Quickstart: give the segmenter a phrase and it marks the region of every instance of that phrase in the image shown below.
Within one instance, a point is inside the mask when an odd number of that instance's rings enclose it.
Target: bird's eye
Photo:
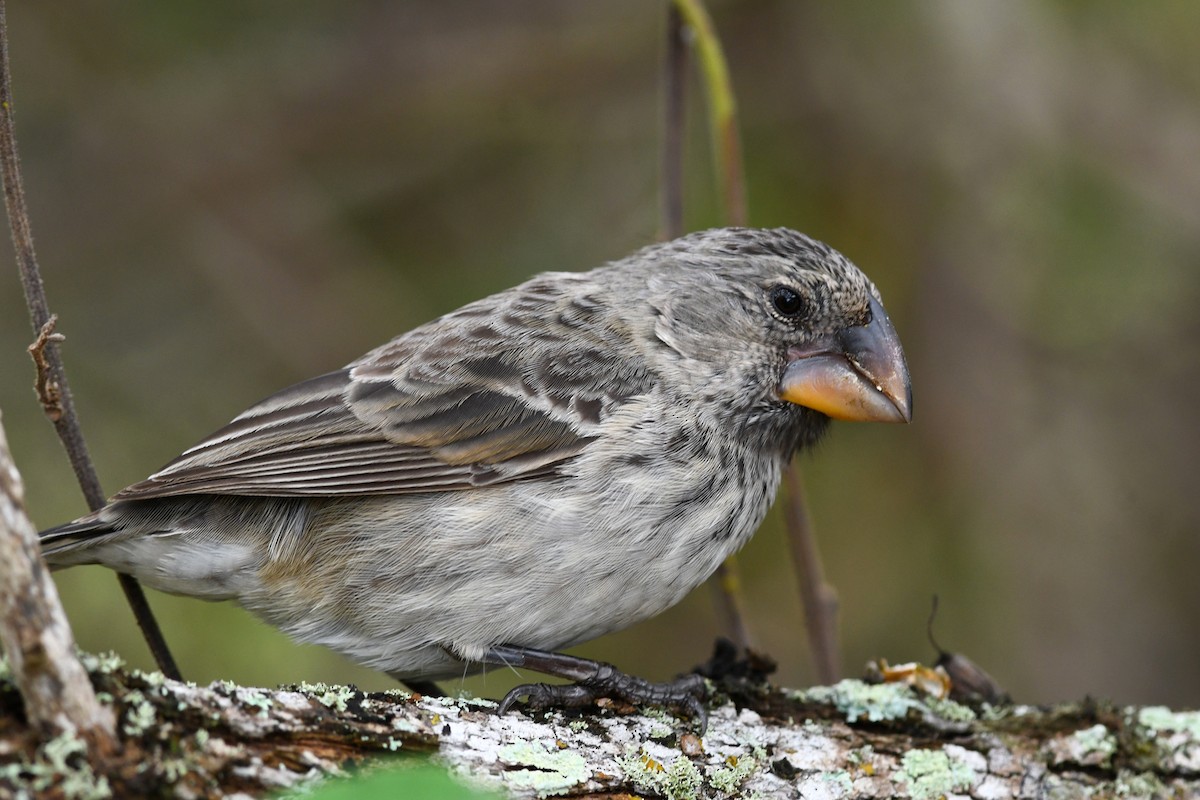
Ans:
[[[803,311],[804,303],[800,294],[787,286],[779,285],[772,288],[770,292],[770,299],[775,309],[782,315],[789,318],[798,316]]]

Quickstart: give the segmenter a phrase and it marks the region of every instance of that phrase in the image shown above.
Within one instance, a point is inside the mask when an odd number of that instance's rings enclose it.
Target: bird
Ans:
[[[288,387],[253,406],[147,478],[120,491],[100,510],[40,533],[42,552],[52,569],[99,563],[163,592],[236,603],[300,642],[320,644],[417,688],[490,666],[519,666],[577,681],[575,685],[524,684],[503,698],[502,713],[526,697],[528,706],[583,705],[605,695],[701,713],[696,675],[658,685],[561,650],[653,617],[681,600],[752,536],[768,512],[788,460],[820,438],[832,420],[910,422],[911,386],[903,350],[874,284],[840,252],[792,229],[718,228],[648,246],[589,272],[546,272],[415,328],[335,371]]]

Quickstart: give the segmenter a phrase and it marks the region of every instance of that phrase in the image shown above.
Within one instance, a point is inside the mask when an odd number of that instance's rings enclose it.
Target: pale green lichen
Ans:
[[[829,784],[834,784],[831,788],[835,792],[837,797],[849,797],[853,789],[853,780],[849,774],[843,770],[837,770],[822,775],[822,779]]]
[[[850,751],[847,757],[847,762],[853,766],[859,766],[870,761],[874,754],[873,746],[869,744]]]
[[[110,674],[124,667],[125,661],[118,655],[111,651],[95,654],[77,651],[81,664],[90,673]]]
[[[1073,744],[1078,748],[1081,758],[1085,759],[1089,756],[1098,757],[1102,763],[1107,761],[1117,751],[1117,743],[1115,738],[1106,726],[1102,724],[1097,724],[1089,728],[1077,731],[1072,736]]]
[[[1146,798],[1170,797],[1174,796],[1169,789],[1154,773],[1148,772],[1135,773],[1130,771],[1123,770],[1118,773],[1114,788],[1117,797]]]
[[[387,746],[390,751],[394,752],[402,749],[403,745],[402,740],[398,740],[394,738],[389,736],[387,740]]]
[[[187,774],[190,768],[188,763],[185,759],[179,758],[163,758],[160,763],[162,775],[169,782],[173,784],[177,782]]]
[[[146,683],[150,688],[158,689],[160,694],[166,696],[168,692],[165,686],[167,679],[165,675],[160,671],[155,671],[147,673],[135,668],[130,674],[135,678],[140,679]]]
[[[995,706],[985,702],[980,705],[978,713],[981,720],[988,721],[997,721],[1009,718],[1011,715],[1011,708],[1004,706]]]
[[[417,733],[422,731],[421,725],[414,721],[402,717],[398,717],[393,720],[392,727],[398,731],[412,733]]]
[[[125,716],[125,720],[122,729],[127,736],[139,736],[155,724],[156,714],[154,707],[139,690],[134,690],[127,693],[124,699],[128,706]]]
[[[642,792],[661,795],[671,800],[693,800],[699,796],[699,791],[703,783],[703,776],[698,768],[687,758],[683,756],[677,757],[665,766],[643,751],[632,748],[617,760],[628,779]]]
[[[47,742],[40,748],[32,761],[27,763],[12,763],[0,767],[0,780],[12,785],[15,797],[31,797],[40,795],[53,787],[62,796],[74,800],[103,800],[113,795],[106,777],[97,777],[86,760],[87,747],[73,732],[67,731]]]
[[[542,797],[566,792],[587,781],[592,776],[585,760],[580,754],[565,750],[550,751],[537,744],[521,742],[507,745],[498,752],[498,758],[504,763],[531,768],[527,769],[506,770],[503,774],[503,780],[514,788],[532,790]]]
[[[354,697],[356,690],[351,687],[340,685],[328,685],[324,683],[311,684],[304,682],[299,685],[299,691],[309,695],[325,706],[341,712],[347,711],[347,702]]]
[[[660,723],[653,723],[647,735],[647,737],[651,739],[665,739],[671,736],[674,732],[671,727],[663,725]]]
[[[739,758],[731,757],[725,761],[728,766],[719,768],[710,772],[708,776],[708,782],[714,788],[727,794],[732,794],[738,791],[742,785],[759,767],[759,760],[752,756],[746,756]]]
[[[666,781],[664,789],[664,793],[669,800],[690,800],[698,795],[698,791],[703,782],[703,777],[699,770],[688,758],[681,756],[672,761],[666,771]]]
[[[196,733],[194,738],[197,748],[202,749],[207,745],[210,737],[208,731],[199,728]]]
[[[482,708],[493,709],[497,708],[499,704],[495,701],[468,695],[462,695],[453,699],[453,702],[461,708],[468,711],[472,708]]]
[[[934,715],[944,720],[955,722],[974,722],[977,718],[977,714],[969,707],[951,700],[932,697],[928,697],[924,699],[925,704]]]
[[[53,769],[60,772],[71,771],[70,760],[75,756],[85,757],[87,752],[86,744],[71,731],[65,731],[46,743],[42,749],[41,754]]]
[[[901,761],[901,769],[893,776],[893,781],[906,784],[909,795],[915,800],[934,800],[952,792],[960,792],[969,788],[974,782],[976,777],[973,769],[967,763],[949,756],[944,752],[935,750],[915,749],[905,753]]]
[[[1138,716],[1138,723],[1152,731],[1171,731],[1185,733],[1194,738],[1200,739],[1200,711],[1172,712],[1169,708],[1161,706],[1151,706],[1140,709]]]
[[[244,704],[258,709],[258,717],[263,718],[268,717],[273,704],[273,700],[270,694],[261,689],[247,688],[241,688],[237,693],[237,698]]]
[[[922,704],[909,687],[898,683],[868,684],[855,679],[847,679],[828,687],[814,687],[806,690],[789,692],[791,696],[799,702],[832,704],[845,715],[848,722],[853,723],[862,718],[875,722],[903,719],[913,710],[922,708]]]

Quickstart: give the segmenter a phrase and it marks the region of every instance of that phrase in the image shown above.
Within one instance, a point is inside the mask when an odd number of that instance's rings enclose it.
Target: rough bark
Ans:
[[[15,684],[24,700],[25,719],[41,734],[49,736],[77,730],[93,737],[96,742],[112,737],[113,725],[111,712],[101,706],[75,652],[74,639],[46,565],[40,555],[36,529],[25,512],[23,484],[9,452],[2,424],[0,424],[0,639]]]
[[[566,796],[893,798],[1191,797],[1200,794],[1200,713],[1177,713],[1161,708],[1120,708],[1093,702],[1050,708],[976,708],[921,696],[904,684],[868,685],[854,680],[805,692],[775,689],[744,675],[727,675],[718,682],[708,732],[698,737],[691,723],[658,712],[645,715],[614,707],[583,713],[496,716],[490,701],[424,697],[399,691],[365,694],[351,687],[301,685],[270,690],[216,683],[202,687],[122,668],[114,657],[85,659],[100,695],[117,715],[123,747],[118,755],[87,762],[67,738],[38,747],[19,716],[19,699],[11,684],[0,685],[0,794],[33,788],[64,797],[142,796],[217,797],[235,793],[258,795],[344,772],[349,763],[407,753],[429,754],[466,780],[501,788],[513,797]]]

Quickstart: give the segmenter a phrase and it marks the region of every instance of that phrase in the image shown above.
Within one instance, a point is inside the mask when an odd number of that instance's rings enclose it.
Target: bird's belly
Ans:
[[[778,475],[765,474],[751,482],[714,480],[701,469],[699,481],[677,481],[669,489],[658,482],[609,481],[602,491],[576,491],[572,481],[518,483],[473,493],[378,498],[353,507],[337,503],[317,508],[298,555],[276,547],[280,557],[263,569],[263,590],[242,598],[243,603],[303,641],[327,645],[364,664],[396,674],[413,676],[454,669],[444,650],[467,659],[478,658],[488,646],[504,643],[546,649],[561,648],[621,629],[664,611],[711,575],[724,558],[743,544],[759,525],[774,493]],[[296,555],[343,565],[321,582],[297,580]],[[399,520],[387,534],[366,534],[372,519]]]

